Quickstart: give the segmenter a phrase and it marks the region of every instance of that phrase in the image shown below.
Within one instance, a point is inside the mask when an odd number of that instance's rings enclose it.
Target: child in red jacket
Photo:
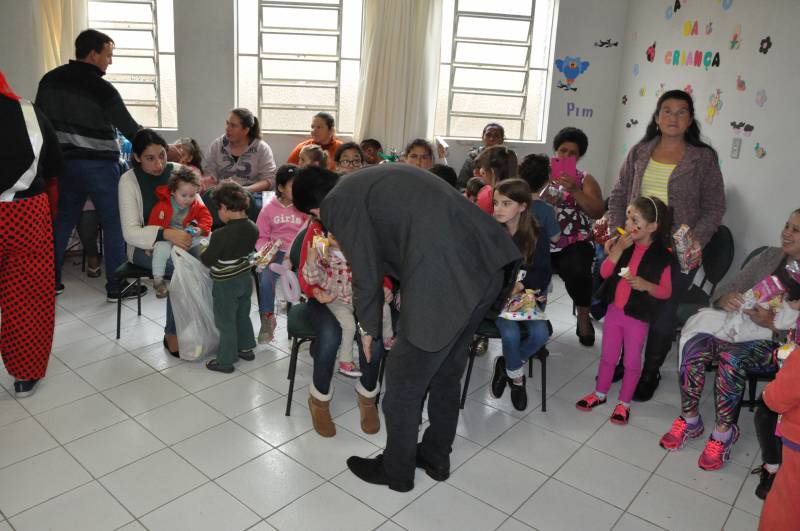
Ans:
[[[181,166],[171,172],[167,185],[156,188],[155,193],[158,201],[151,211],[147,224],[168,228],[184,230],[192,234],[193,238],[191,250],[199,246],[201,237],[209,234],[212,224],[211,214],[200,198],[200,176],[188,167]],[[164,240],[155,242],[152,253],[152,269],[156,296],[161,299],[167,296],[168,290],[164,277],[167,262],[171,256],[172,243]]]

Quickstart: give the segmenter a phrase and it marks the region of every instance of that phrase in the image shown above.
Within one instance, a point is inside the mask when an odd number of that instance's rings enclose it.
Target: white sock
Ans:
[[[625,407],[629,409],[630,407],[630,403],[628,403],[620,401],[619,403],[623,405]]]
[[[779,464],[769,464],[765,463],[763,466],[765,470],[771,474],[776,474],[780,466]]]
[[[605,399],[607,395],[605,393],[601,393],[597,391],[595,391],[594,394],[601,400]]]

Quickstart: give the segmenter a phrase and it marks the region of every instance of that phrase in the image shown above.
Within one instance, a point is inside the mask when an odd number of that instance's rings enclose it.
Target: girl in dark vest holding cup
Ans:
[[[642,359],[642,348],[646,339],[654,307],[661,301],[668,299],[672,292],[670,270],[671,255],[668,249],[670,222],[666,205],[655,196],[637,198],[627,207],[624,231],[620,230],[620,236],[606,243],[607,258],[601,266],[601,275],[605,280],[599,291],[600,297],[609,303],[604,325],[601,358],[595,391],[582,398],[576,405],[578,409],[589,411],[599,405],[604,404],[623,345],[625,373],[619,395],[619,401],[611,416],[611,421],[617,424],[626,424],[630,414],[630,404],[641,373]]]

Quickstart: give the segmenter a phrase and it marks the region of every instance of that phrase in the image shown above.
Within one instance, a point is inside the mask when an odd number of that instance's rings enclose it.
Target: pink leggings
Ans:
[[[619,395],[620,402],[630,403],[640,377],[642,364],[642,349],[647,336],[649,324],[624,314],[622,310],[612,303],[608,307],[604,323],[601,357],[596,385],[596,391],[607,395],[612,382],[614,370],[618,363],[624,341],[624,358],[623,362],[625,370]]]

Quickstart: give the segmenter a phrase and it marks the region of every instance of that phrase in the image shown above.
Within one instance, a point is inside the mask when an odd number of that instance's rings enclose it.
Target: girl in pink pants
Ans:
[[[599,296],[609,303],[603,330],[602,352],[595,390],[575,403],[578,409],[588,411],[606,402],[614,371],[624,346],[624,363],[625,370],[619,395],[619,401],[611,416],[611,422],[622,425],[627,424],[630,414],[630,404],[640,376],[642,349],[647,336],[652,309],[659,301],[668,299],[671,294],[670,264],[672,257],[667,248],[670,240],[670,222],[666,205],[654,196],[637,198],[627,207],[625,227],[620,236],[606,243],[607,258],[602,264],[600,273],[605,280],[599,291]]]

